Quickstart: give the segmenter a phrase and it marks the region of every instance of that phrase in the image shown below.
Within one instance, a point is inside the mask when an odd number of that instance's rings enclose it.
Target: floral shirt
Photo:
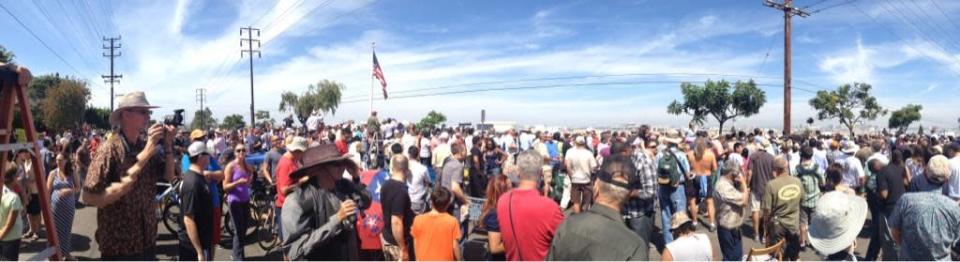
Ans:
[[[101,254],[105,256],[113,256],[136,255],[153,248],[156,244],[158,218],[155,215],[157,207],[154,197],[156,190],[156,182],[163,176],[164,166],[161,155],[157,154],[147,164],[129,192],[114,203],[98,209],[97,216],[97,228],[95,235]],[[136,155],[145,148],[145,141],[139,141],[133,145],[128,145],[122,135],[114,135],[100,146],[89,167],[88,173],[83,187],[84,191],[101,195],[111,183],[119,182],[129,168],[133,166],[137,161]]]

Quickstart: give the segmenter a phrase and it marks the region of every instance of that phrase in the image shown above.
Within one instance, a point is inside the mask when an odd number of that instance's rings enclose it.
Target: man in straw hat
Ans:
[[[867,214],[867,202],[862,198],[839,191],[832,191],[821,196],[811,217],[808,239],[810,244],[821,254],[825,256],[824,260],[831,261],[851,261],[857,258],[852,254],[856,246],[856,239],[865,221]]]
[[[306,177],[306,182],[296,186],[293,191],[287,196],[282,209],[282,226],[285,233],[283,240],[283,251],[290,260],[357,260],[359,247],[354,225],[356,221],[354,217],[361,205],[370,203],[369,196],[364,197],[365,190],[357,190],[352,181],[342,179],[343,172],[349,172],[353,177],[357,177],[358,167],[349,159],[351,155],[341,155],[333,144],[323,144],[316,147],[310,147],[303,152],[302,166],[291,174],[291,180],[297,180]]]
[[[930,160],[925,173],[925,178],[915,178],[915,180],[925,180],[932,186],[926,191],[904,194],[899,200],[888,218],[888,223],[892,237],[899,246],[899,260],[951,260],[951,248],[960,237],[960,208],[954,200],[942,194],[942,187],[949,179],[951,175],[950,161],[942,155],[937,155]]]
[[[661,211],[661,218],[662,228],[669,228],[671,217],[676,213],[683,213],[686,209],[686,200],[684,183],[683,182],[686,178],[684,174],[689,174],[689,164],[685,154],[677,147],[682,141],[678,131],[673,129],[666,131],[665,135],[660,137],[660,144],[667,146],[659,156],[657,165],[658,167],[658,192]],[[661,230],[665,244],[674,240],[673,235],[667,230]],[[678,179],[671,179],[665,175],[675,176]]]
[[[99,146],[88,172],[81,197],[84,203],[98,207],[96,237],[103,260],[153,260],[157,234],[156,202],[154,198],[155,184],[162,177],[170,181],[174,179],[175,165],[172,143],[175,128],[161,124],[156,124],[147,129],[152,108],[157,108],[148,103],[143,92],[130,92],[120,98],[118,106],[110,115],[109,120],[117,135],[111,136],[103,145]],[[139,135],[146,130],[146,137]],[[160,154],[161,146],[163,151],[168,153]]]

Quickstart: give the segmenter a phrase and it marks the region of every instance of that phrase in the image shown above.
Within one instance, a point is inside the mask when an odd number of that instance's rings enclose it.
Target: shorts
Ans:
[[[30,197],[30,202],[29,200],[26,210],[27,208],[27,214],[30,215],[40,215],[41,211],[39,195],[37,194],[31,194]]]
[[[769,231],[768,247],[783,239],[786,241],[783,247],[783,257],[785,261],[793,261],[797,260],[800,252],[800,236],[798,232],[787,229],[775,221],[768,227]]]
[[[814,208],[801,207],[800,212],[801,210],[800,217],[800,225],[804,226],[808,226],[813,212],[814,212]]]
[[[575,183],[571,183],[571,190],[570,194],[571,200],[574,204],[577,204],[582,206],[591,204],[593,200],[593,194],[591,186],[589,183],[585,184]]]
[[[685,195],[688,200],[692,199],[696,199],[701,200],[705,198],[712,198],[713,191],[714,191],[712,182],[710,183],[710,176],[696,176],[691,180],[686,180],[684,185]]]
[[[760,212],[761,210],[761,201],[760,196],[757,195],[753,193],[750,193],[750,200],[749,198],[751,212]]]
[[[400,261],[402,258],[403,252],[400,246],[388,243],[381,233],[380,238],[382,245],[383,255],[386,261]]]

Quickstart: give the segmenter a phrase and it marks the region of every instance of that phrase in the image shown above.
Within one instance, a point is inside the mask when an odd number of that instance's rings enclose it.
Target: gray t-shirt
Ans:
[[[774,159],[772,155],[762,150],[758,150],[750,154],[749,159],[749,163],[752,174],[750,185],[751,193],[758,197],[762,196],[765,191],[768,182],[773,179],[773,171]]]
[[[272,150],[265,153],[264,158],[263,164],[267,164],[268,169],[270,172],[271,178],[276,179],[276,168],[280,159],[283,156],[279,152]]]
[[[441,186],[448,189],[452,190],[452,183],[462,184],[463,180],[464,169],[464,165],[462,161],[457,160],[451,156],[444,163],[441,176]]]

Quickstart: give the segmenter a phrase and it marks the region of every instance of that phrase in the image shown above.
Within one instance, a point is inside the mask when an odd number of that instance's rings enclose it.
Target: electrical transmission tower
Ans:
[[[104,37],[103,40],[105,42],[109,42],[109,46],[103,46],[103,50],[109,50],[109,53],[104,53],[103,56],[110,58],[110,75],[101,75],[105,82],[110,84],[110,108],[112,112],[114,109],[114,101],[115,97],[114,92],[114,83],[119,83],[118,79],[122,78],[122,75],[116,75],[114,69],[114,64],[115,58],[121,56],[121,53],[117,49],[121,48],[121,44],[119,42],[120,36],[113,38],[108,38]]]
[[[206,98],[207,98],[206,93],[206,89],[204,88],[199,88],[197,89],[196,90],[196,98],[200,105],[200,119],[201,129],[206,129],[206,124],[205,122],[206,118],[205,113],[206,115],[206,111],[204,106]]]
[[[241,47],[244,47],[244,42],[246,42],[246,50],[241,50],[241,58],[245,52],[249,58],[250,78],[250,95],[251,99],[250,106],[250,124],[253,128],[255,121],[254,96],[254,90],[253,59],[253,55],[255,52],[258,58],[262,57],[261,56],[260,51],[254,49],[253,44],[255,41],[257,45],[256,49],[260,47],[260,41],[254,38],[252,34],[255,30],[256,34],[256,38],[260,36],[260,29],[253,28],[248,26],[241,28]],[[247,38],[243,38],[244,34],[245,30]]]
[[[771,0],[763,0],[764,5],[784,12],[784,109],[783,132],[787,134],[791,134],[791,66],[792,62],[791,47],[791,30],[792,32],[791,19],[793,16],[808,17],[810,13],[801,9],[797,8],[792,5],[792,0],[784,0],[784,3],[777,3]]]

